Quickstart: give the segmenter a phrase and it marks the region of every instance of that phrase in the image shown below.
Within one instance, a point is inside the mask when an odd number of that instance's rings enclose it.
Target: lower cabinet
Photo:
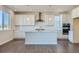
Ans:
[[[25,44],[57,44],[57,32],[53,31],[54,32],[26,32],[25,35]]]
[[[73,31],[69,31],[68,39],[72,44],[73,42]]]
[[[14,38],[25,38],[25,32],[21,31],[15,31],[14,34]]]

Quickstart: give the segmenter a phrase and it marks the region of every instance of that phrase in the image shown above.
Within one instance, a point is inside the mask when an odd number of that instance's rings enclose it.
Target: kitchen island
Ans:
[[[57,31],[33,31],[31,32],[25,32],[25,44],[57,44]]]

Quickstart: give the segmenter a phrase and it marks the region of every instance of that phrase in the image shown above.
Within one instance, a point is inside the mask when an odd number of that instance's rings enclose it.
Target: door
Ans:
[[[79,43],[79,19],[74,19],[73,22],[73,39],[74,37],[73,42],[75,43]]]

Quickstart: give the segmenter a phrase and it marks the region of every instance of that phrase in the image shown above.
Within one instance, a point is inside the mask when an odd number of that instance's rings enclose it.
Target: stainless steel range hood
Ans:
[[[42,13],[40,11],[39,14],[39,20],[38,18],[37,22],[43,22],[45,20],[42,20],[41,15],[42,17]]]

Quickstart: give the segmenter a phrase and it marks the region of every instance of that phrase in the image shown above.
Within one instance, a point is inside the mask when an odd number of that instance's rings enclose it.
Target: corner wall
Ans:
[[[12,11],[8,8],[4,6],[0,6],[0,9],[5,10],[9,12],[10,12],[10,14],[12,17],[12,29],[10,30],[1,30],[0,33],[0,45],[1,45],[10,41],[13,40],[13,35],[14,37],[13,32],[13,20],[14,16],[13,18],[14,14],[13,11]]]

